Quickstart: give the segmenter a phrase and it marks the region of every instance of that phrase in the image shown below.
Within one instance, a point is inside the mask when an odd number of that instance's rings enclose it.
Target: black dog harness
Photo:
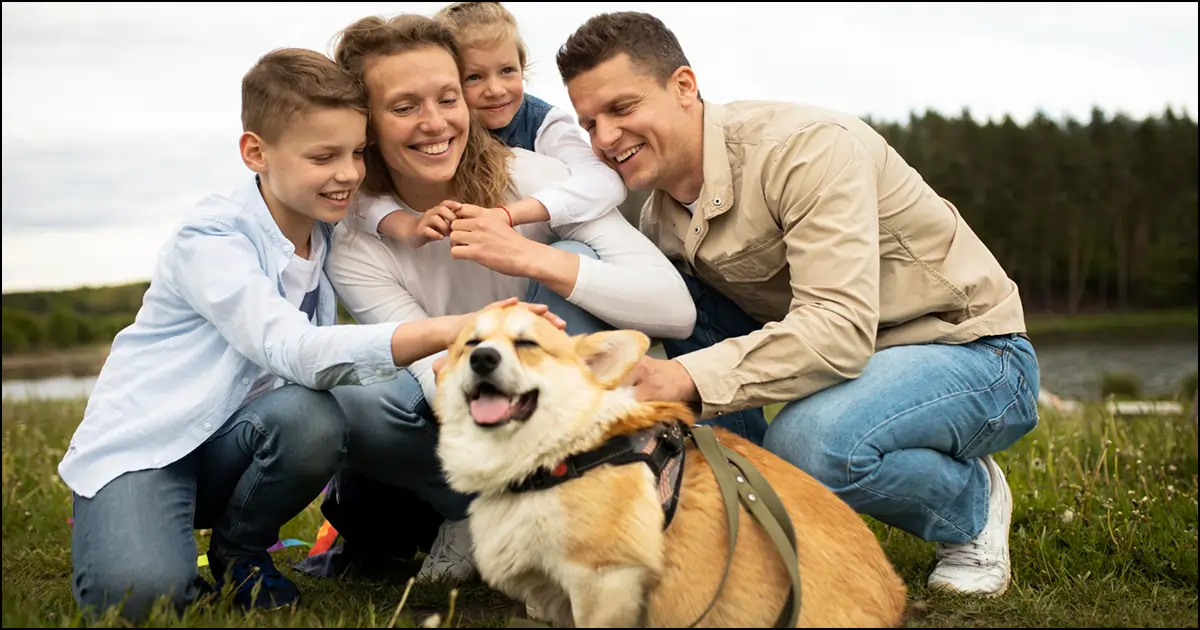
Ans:
[[[593,450],[569,456],[551,469],[542,468],[520,483],[511,485],[509,490],[517,493],[550,488],[581,476],[587,471],[602,465],[620,465],[634,463],[645,463],[651,470],[657,482],[657,492],[664,514],[664,530],[669,525],[675,512],[682,480],[685,449],[684,445],[685,433],[683,424],[674,420],[632,434],[615,436]]]

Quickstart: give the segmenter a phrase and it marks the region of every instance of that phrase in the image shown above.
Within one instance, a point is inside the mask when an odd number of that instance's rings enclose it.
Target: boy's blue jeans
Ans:
[[[366,387],[343,387],[333,390],[346,413],[350,429],[347,464],[360,473],[381,483],[406,488],[428,503],[447,520],[460,520],[466,517],[469,503],[475,497],[454,492],[445,482],[436,455],[437,431],[432,411],[416,378],[405,369],[394,380]],[[566,332],[572,335],[590,333],[612,329],[610,325],[537,283],[533,283],[523,301],[544,304],[567,323]],[[559,241],[552,246],[578,255],[599,258],[590,247],[575,241]]]
[[[157,597],[166,595],[175,606],[185,606],[199,595],[195,529],[213,529],[213,542],[225,556],[262,555],[278,540],[279,529],[316,499],[344,459],[347,431],[344,416],[333,395],[290,384],[271,391],[239,410],[197,450],[166,467],[125,473],[105,486],[91,500],[74,494],[72,544],[74,597],[83,610],[100,615],[110,606],[123,603],[121,615],[134,623],[147,618]]]
[[[1039,365],[1030,341],[1021,335],[987,337],[962,345],[929,344],[894,347],[875,353],[860,376],[803,398],[786,404],[768,426],[761,408],[726,414],[721,423],[741,427],[769,450],[812,475],[859,512],[932,542],[963,543],[975,537],[987,523],[989,491],[988,474],[973,459],[1007,449],[1038,424]],[[663,342],[669,358],[758,330],[762,326],[724,296],[694,277],[684,276],[699,312],[693,335],[688,340]]]

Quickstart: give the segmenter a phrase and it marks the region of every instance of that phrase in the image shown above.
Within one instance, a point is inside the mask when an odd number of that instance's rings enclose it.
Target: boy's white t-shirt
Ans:
[[[310,322],[315,321],[321,265],[325,252],[325,240],[318,226],[314,226],[310,239],[310,254],[308,259],[292,254],[281,275],[285,293],[284,297],[294,306],[306,313]],[[263,368],[239,408],[243,407],[274,388],[283,384],[282,380],[267,369]]]

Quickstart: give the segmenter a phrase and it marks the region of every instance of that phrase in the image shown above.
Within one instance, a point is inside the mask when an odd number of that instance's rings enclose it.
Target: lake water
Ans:
[[[1184,378],[1197,370],[1198,359],[1197,338],[1194,330],[1184,335],[1173,335],[1164,339],[1139,339],[1115,340],[1111,338],[1078,340],[1035,341],[1042,373],[1042,389],[1062,397],[1086,400],[1098,398],[1097,383],[1104,372],[1119,372],[1132,375],[1141,380],[1144,394],[1147,398],[1166,397],[1176,391]],[[3,381],[3,399],[85,397],[90,393],[95,381],[94,377],[60,377],[41,379],[34,381]]]

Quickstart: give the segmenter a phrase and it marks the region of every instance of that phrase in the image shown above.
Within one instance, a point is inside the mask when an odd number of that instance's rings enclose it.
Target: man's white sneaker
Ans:
[[[438,534],[417,576],[418,581],[432,579],[447,578],[455,580],[464,580],[476,575],[472,552],[472,542],[467,519],[456,521],[444,521],[440,527]]]
[[[988,521],[981,532],[974,539],[962,544],[938,544],[936,548],[937,566],[928,578],[928,584],[931,589],[994,597],[1001,595],[1007,590],[1011,579],[1009,541],[1012,505],[1012,495],[1004,474],[991,456],[985,456],[979,461],[989,475],[990,489]]]

